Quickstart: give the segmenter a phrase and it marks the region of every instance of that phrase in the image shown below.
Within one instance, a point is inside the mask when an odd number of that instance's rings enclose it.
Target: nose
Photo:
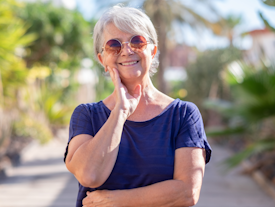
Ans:
[[[130,55],[134,53],[130,46],[130,42],[122,42],[121,45],[122,43],[121,54],[122,55],[126,55],[130,54]]]

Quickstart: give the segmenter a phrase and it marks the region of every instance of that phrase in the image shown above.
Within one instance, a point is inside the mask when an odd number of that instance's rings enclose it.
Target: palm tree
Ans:
[[[161,60],[159,65],[157,77],[158,83],[158,89],[163,92],[167,90],[164,78],[164,73],[166,66],[166,61],[168,38],[167,34],[172,31],[176,31],[176,27],[173,27],[174,23],[181,26],[188,25],[195,30],[202,27],[206,28],[210,28],[214,33],[216,29],[220,27],[219,24],[211,22],[201,15],[196,11],[194,9],[187,6],[181,1],[177,0],[145,0],[143,3],[143,7],[148,16],[150,17],[157,31],[158,35],[159,46],[160,54],[159,59]],[[213,6],[207,1],[203,1],[197,0],[195,2],[208,8],[208,10],[213,12],[213,13],[217,14]]]
[[[219,31],[215,30],[215,34],[221,36],[225,36],[229,40],[231,48],[233,45],[234,31],[235,27],[241,23],[242,21],[242,16],[240,15],[238,16],[231,14],[226,17],[221,19],[219,22],[221,26],[221,30]]]

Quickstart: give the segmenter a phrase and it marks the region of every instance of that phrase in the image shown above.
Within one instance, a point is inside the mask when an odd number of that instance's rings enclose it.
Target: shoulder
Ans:
[[[197,122],[198,120],[202,120],[201,114],[198,108],[195,104],[191,102],[185,101],[179,99],[175,99],[172,103],[171,106],[173,109],[173,115],[176,116],[175,118],[180,121],[180,125],[182,125],[182,126],[188,123],[189,122]]]
[[[181,107],[185,108],[189,110],[196,110],[198,108],[194,103],[187,101],[182,100],[178,98],[174,100],[175,104],[179,107]]]
[[[70,128],[69,133],[70,139],[75,136],[79,134],[89,134],[93,136],[94,136],[94,127],[98,128],[99,127],[105,122],[108,116],[104,109],[104,105],[100,102],[94,103],[87,103],[78,105],[75,109],[71,117],[70,122]]]
[[[183,106],[184,107],[186,111],[186,115],[193,114],[200,114],[199,107],[198,109],[197,105],[191,102],[185,101],[180,101]]]
[[[102,102],[103,101],[98,101],[100,102],[91,103],[87,103],[78,105],[74,110],[71,116],[71,122],[75,120],[76,122],[77,124],[78,122],[78,120],[85,120],[98,119],[98,117],[104,117],[108,115],[109,113]]]
[[[175,109],[180,109],[182,111],[182,115],[187,115],[195,113],[200,113],[198,108],[195,104],[191,102],[185,101],[179,99],[175,99],[172,103],[172,107],[177,108]]]
[[[73,114],[78,113],[87,114],[91,114],[89,113],[98,111],[103,110],[104,104],[103,106],[102,101],[98,101],[100,102],[88,103],[83,104],[85,103],[83,103],[78,105],[74,110]]]

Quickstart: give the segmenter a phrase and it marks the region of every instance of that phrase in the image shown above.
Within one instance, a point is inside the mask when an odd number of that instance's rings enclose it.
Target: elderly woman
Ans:
[[[211,149],[206,138],[200,113],[194,104],[169,97],[156,89],[151,82],[150,75],[156,72],[158,64],[157,55],[157,35],[153,25],[148,16],[138,9],[127,7],[115,6],[104,13],[95,26],[93,35],[95,51],[100,62],[105,67],[105,72],[109,72],[115,87],[114,92],[102,101],[95,103],[81,104],[74,111],[71,118],[69,136],[69,142],[65,156],[66,167],[79,180],[79,190],[77,202],[77,207],[110,206],[190,206],[195,205],[198,201],[204,173],[205,165],[210,159]]]

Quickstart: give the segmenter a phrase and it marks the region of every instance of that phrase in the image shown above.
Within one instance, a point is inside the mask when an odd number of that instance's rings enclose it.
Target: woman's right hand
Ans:
[[[136,86],[132,94],[129,93],[127,88],[125,86],[121,81],[118,70],[115,68],[110,68],[108,65],[107,68],[109,72],[115,87],[116,104],[114,109],[121,110],[125,116],[125,120],[135,111],[139,103],[141,96],[141,85],[139,84]]]

